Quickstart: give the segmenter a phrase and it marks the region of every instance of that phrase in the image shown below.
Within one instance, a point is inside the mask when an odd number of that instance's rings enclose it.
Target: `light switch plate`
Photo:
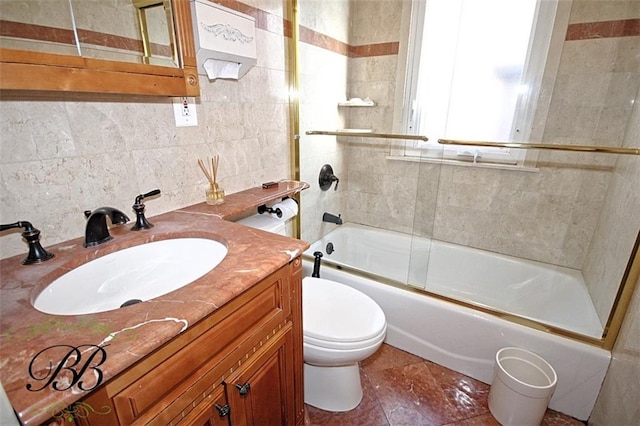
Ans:
[[[198,126],[197,117],[195,99],[194,97],[173,97],[173,107],[176,127]]]

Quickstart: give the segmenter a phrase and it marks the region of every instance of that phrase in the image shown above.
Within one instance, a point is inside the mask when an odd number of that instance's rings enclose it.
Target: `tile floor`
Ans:
[[[325,425],[401,426],[442,425],[471,426],[484,425],[500,426],[488,410],[488,399],[490,386],[478,381],[383,343],[379,351],[360,365],[364,398],[356,409],[343,413],[331,413],[306,405],[305,426]],[[583,422],[548,409],[542,422],[544,426],[569,425],[583,426]]]

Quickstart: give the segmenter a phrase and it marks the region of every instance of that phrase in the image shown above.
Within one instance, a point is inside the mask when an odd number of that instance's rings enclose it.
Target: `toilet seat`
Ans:
[[[318,339],[305,335],[303,336],[304,340],[304,345],[311,345],[320,348],[332,350],[346,351],[357,350],[379,345],[384,339],[386,335],[386,325],[385,325],[379,335],[369,339],[351,342],[336,342],[322,339]]]
[[[305,277],[303,281],[303,325],[304,343],[324,348],[349,350],[363,348],[378,344],[384,339],[386,331],[386,319],[384,313],[375,301],[363,293],[348,286],[329,280],[319,278]]]

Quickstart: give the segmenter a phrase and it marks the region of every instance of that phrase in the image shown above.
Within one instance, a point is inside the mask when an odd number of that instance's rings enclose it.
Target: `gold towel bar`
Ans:
[[[634,155],[640,155],[640,148],[630,148],[582,145],[552,144],[539,143],[499,142],[474,141],[462,140],[438,139],[438,144],[506,148],[529,149],[537,149],[567,151],[578,152],[589,152]],[[307,131],[305,135],[318,135],[339,136],[394,139],[419,140],[428,141],[428,137],[419,135],[378,133],[368,132],[336,131]]]
[[[428,137],[419,135],[395,134],[376,133],[370,132],[362,132],[340,131],[308,131],[304,134],[309,135],[318,135],[341,136],[373,138],[398,139],[418,140],[428,141]]]
[[[558,150],[563,151],[592,152],[618,154],[640,155],[640,148],[607,147],[603,146],[573,145],[559,144],[529,143],[505,142],[494,142],[476,141],[458,140],[438,139],[438,144],[474,146],[492,147],[505,148],[532,149]]]

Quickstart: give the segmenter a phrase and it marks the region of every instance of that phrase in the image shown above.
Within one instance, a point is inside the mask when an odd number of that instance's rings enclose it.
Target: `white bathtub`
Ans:
[[[603,330],[580,271],[448,243],[350,223],[345,223],[314,244],[305,253],[310,254],[316,251],[323,251],[324,259],[341,266],[346,266],[448,297],[537,321],[549,325],[591,337],[600,338]],[[325,248],[330,241],[336,250],[329,255]]]
[[[550,403],[551,408],[582,420],[588,419],[598,394],[610,360],[609,352],[591,345],[537,330],[501,319],[496,316],[411,291],[384,284],[324,265],[321,269],[321,277],[345,283],[369,295],[382,307],[388,320],[387,343],[484,382],[492,383],[495,355],[501,347],[512,346],[523,348],[539,354],[553,366],[558,375],[558,385]],[[378,230],[345,223],[323,239],[313,244],[306,254],[319,250],[324,253],[326,245],[329,241],[333,243],[336,251],[331,255],[326,255],[333,263],[339,252],[352,262],[354,258],[365,259],[370,263],[359,267],[369,273],[389,275],[403,260],[408,267],[408,260],[395,255],[402,252],[401,234]],[[304,276],[311,276],[313,261],[304,261]],[[403,272],[401,266],[399,274],[391,278],[406,283],[408,272]],[[346,242],[358,245],[355,249],[345,249]],[[411,274],[413,279],[420,278],[415,269]],[[433,260],[441,256],[432,252]],[[541,293],[554,286],[547,285]],[[377,244],[370,240],[380,238]],[[378,250],[381,244],[387,250]],[[474,293],[484,293],[476,289]]]

